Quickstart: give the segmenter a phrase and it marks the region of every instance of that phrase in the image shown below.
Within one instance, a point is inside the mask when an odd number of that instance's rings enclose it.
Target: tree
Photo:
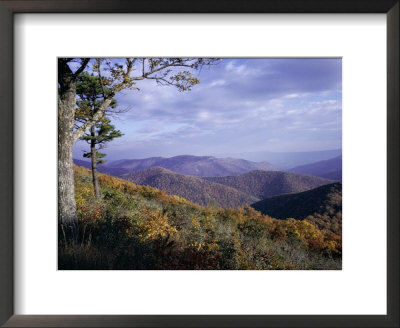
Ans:
[[[103,118],[94,124],[80,139],[86,141],[90,146],[90,151],[84,153],[83,157],[91,158],[92,175],[92,179],[94,190],[96,197],[100,197],[97,174],[97,165],[104,162],[102,158],[106,155],[97,151],[96,145],[101,149],[105,147],[105,143],[112,141],[114,138],[121,137],[123,134],[112,125],[110,120],[105,115],[112,113],[114,114],[124,112],[120,110],[115,110],[117,102],[114,98],[110,104],[110,105],[104,112]],[[76,127],[78,127],[79,123],[83,124],[92,119],[101,105],[102,105],[104,94],[108,94],[111,92],[110,88],[102,87],[100,79],[98,76],[84,72],[78,76],[77,83],[77,107],[75,114]]]
[[[59,58],[58,63],[58,207],[59,221],[65,229],[75,234],[77,227],[76,205],[74,195],[74,183],[72,150],[74,142],[79,138],[104,116],[104,112],[110,105],[115,95],[119,92],[126,89],[138,89],[136,85],[141,80],[153,80],[160,85],[169,85],[177,87],[179,91],[191,90],[191,87],[200,82],[192,73],[205,65],[212,65],[216,63],[217,59],[203,58],[125,58],[124,60],[100,58],[93,59],[87,58]],[[101,87],[109,87],[110,93],[103,91],[103,101],[91,119],[74,129],[76,102],[76,88],[78,76],[85,70],[90,70],[99,76],[101,83]]]
[[[110,119],[104,118],[99,122],[98,122],[92,126],[89,133],[85,133],[81,138],[89,143],[90,147],[90,152],[85,152],[83,156],[91,159],[92,175],[92,179],[95,193],[96,197],[100,196],[98,183],[97,172],[97,165],[106,162],[102,159],[107,155],[99,152],[95,145],[99,145],[99,149],[104,148],[104,144],[113,140],[114,138],[121,137],[123,134],[112,125]]]
[[[76,207],[74,192],[74,180],[72,150],[75,139],[73,138],[76,100],[76,79],[83,71],[89,63],[89,59],[78,59],[78,68],[73,72],[69,65],[74,59],[59,58],[58,63],[58,212],[59,220],[65,228],[65,234],[74,233],[77,228]]]

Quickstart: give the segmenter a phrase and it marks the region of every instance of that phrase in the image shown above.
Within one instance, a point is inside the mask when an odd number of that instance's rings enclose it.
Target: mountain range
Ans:
[[[287,194],[301,193],[310,190],[341,180],[341,171],[342,159],[341,155],[333,158],[291,168],[288,172],[278,171],[270,164],[266,162],[253,162],[240,159],[226,158],[217,158],[210,156],[197,156],[183,155],[169,158],[157,157],[142,159],[125,159],[99,165],[99,172],[123,178],[139,185],[146,185],[164,190],[169,194],[180,196],[200,205],[213,205],[224,208],[234,208],[248,204],[254,204],[254,207],[264,211],[264,201],[268,204],[272,203],[271,197]],[[90,162],[74,159],[76,165],[91,168]],[[267,214],[280,218],[277,212]],[[312,198],[319,199],[315,194],[310,194]],[[286,198],[283,198],[282,204],[285,204]],[[297,211],[294,216],[299,217]]]
[[[218,158],[210,156],[202,156],[182,155],[169,158],[158,157],[154,157],[142,159],[124,159],[99,165],[98,171],[104,173],[115,176],[121,176],[124,174],[153,167],[161,167],[180,174],[195,176],[223,176],[240,174],[254,170],[264,170],[269,171],[277,169],[268,162],[253,162],[241,159],[229,158]],[[90,169],[90,163],[88,162],[74,159],[75,165],[83,166]]]
[[[203,206],[212,205],[224,208],[235,208],[246,204],[250,204],[259,200],[258,198],[240,191],[231,187],[205,180],[201,178],[177,173],[160,167],[154,167],[146,169],[132,172],[121,176],[122,178],[139,185],[147,185],[161,190],[165,190],[167,194],[173,195],[177,195],[198,204]]]
[[[151,168],[132,172],[121,176],[122,178],[139,185],[147,185],[161,190],[165,190],[168,194],[176,195],[187,199],[200,205],[213,205],[224,208],[234,208],[247,204],[251,204],[268,197],[285,193],[300,192],[333,182],[331,180],[315,177],[285,172],[273,171],[252,171],[241,175],[222,177],[197,177],[179,174],[160,167]]]
[[[137,185],[142,185],[164,190],[166,194],[175,195],[202,206],[211,206],[217,208],[237,208],[248,204],[261,213],[277,219],[295,218],[297,220],[306,220],[313,223],[320,229],[330,231],[336,236],[341,236],[342,222],[342,182],[334,182],[341,180],[341,155],[331,159],[291,168],[289,172],[256,169],[241,174],[236,172],[262,166],[266,169],[274,169],[270,164],[231,159],[218,159],[213,157],[177,156],[172,158],[157,157],[139,160],[121,160],[100,166],[99,171],[120,177]],[[214,174],[226,174],[231,171],[236,174],[220,176],[197,176],[178,173],[163,167],[155,166],[158,162],[175,170],[203,175],[210,172]],[[90,169],[90,162],[75,160],[76,164]],[[333,177],[328,179],[323,177]]]

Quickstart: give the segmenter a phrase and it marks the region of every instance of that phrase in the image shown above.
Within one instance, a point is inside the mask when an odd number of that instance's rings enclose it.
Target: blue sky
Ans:
[[[128,159],[161,156],[168,157],[182,154],[242,157],[241,153],[264,151],[282,152],[327,150],[342,148],[342,72],[341,59],[227,59],[215,66],[202,68],[197,74],[201,83],[193,87],[192,91],[182,92],[171,86],[159,86],[153,81],[142,81],[137,83],[141,91],[124,90],[116,96],[120,108],[129,110],[111,121],[125,135],[109,143],[103,151],[107,154],[106,160]],[[82,154],[88,147],[87,143],[79,142],[74,146],[74,158],[83,159]]]

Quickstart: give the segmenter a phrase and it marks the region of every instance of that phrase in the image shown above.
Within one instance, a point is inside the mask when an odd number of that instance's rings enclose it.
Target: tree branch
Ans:
[[[181,79],[176,78],[176,82],[167,80],[168,75],[171,71],[166,69],[170,67],[186,67],[195,69],[204,64],[209,65],[213,60],[208,61],[189,59],[183,59],[175,58],[170,60],[156,59],[148,59],[148,70],[146,73],[146,66],[145,62],[146,58],[142,58],[142,70],[141,75],[134,77],[130,77],[130,75],[134,69],[137,58],[126,58],[126,70],[120,65],[117,67],[112,67],[111,61],[106,61],[107,66],[116,81],[121,78],[123,80],[115,84],[112,87],[113,91],[107,95],[105,93],[105,89],[102,82],[102,77],[100,71],[100,64],[97,68],[103,93],[104,101],[92,118],[84,123],[73,132],[74,141],[78,139],[97,122],[104,117],[107,109],[111,104],[113,98],[116,93],[126,88],[131,88],[136,84],[132,81],[137,81],[147,79],[151,79],[155,80],[160,84],[177,86],[183,90],[191,88],[179,84],[180,80],[185,80],[186,76]],[[90,58],[82,59],[81,67],[76,71],[74,75],[79,75],[85,68],[89,62]],[[163,70],[167,70],[165,72],[154,75],[152,75]]]
[[[90,60],[90,58],[87,58],[83,59],[83,60],[81,65],[73,75],[75,76],[73,77],[76,77],[83,72],[83,71],[86,67],[88,63]]]
[[[156,69],[154,69],[146,73],[146,76],[153,74],[157,72],[165,69],[169,67],[187,67],[192,68],[192,65],[184,64],[176,64],[168,63]]]
[[[186,67],[193,68],[193,65],[180,63],[168,63],[155,69],[154,68],[147,72],[142,74],[141,76],[132,77],[131,80],[142,80],[146,78],[148,78],[148,76],[160,71],[161,71],[169,67]]]
[[[147,79],[157,80],[156,81],[156,82],[161,84],[160,81],[162,81],[166,84],[174,86],[176,86],[176,84],[172,83],[174,82],[169,81],[162,77],[147,77]]]
[[[113,96],[106,98],[100,107],[93,116],[92,118],[87,121],[81,126],[76,130],[73,133],[73,137],[74,141],[78,140],[82,135],[96,123],[101,119],[102,119],[105,114],[106,109],[109,107],[112,101]]]

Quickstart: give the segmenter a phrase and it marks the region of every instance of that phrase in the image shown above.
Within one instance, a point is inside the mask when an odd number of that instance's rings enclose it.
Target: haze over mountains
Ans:
[[[202,156],[182,155],[169,158],[158,157],[154,157],[142,159],[124,159],[103,164],[99,166],[99,172],[117,176],[136,171],[153,167],[161,167],[177,173],[194,176],[219,176],[234,175],[256,170],[276,170],[276,168],[267,162],[252,162],[241,159],[227,158],[217,158],[210,156]],[[75,164],[89,168],[91,163],[78,160],[74,160]]]
[[[338,181],[342,180],[342,157],[341,155],[334,158],[309,164],[298,166],[288,170],[290,172],[298,173],[316,176],[322,177]]]
[[[268,151],[248,152],[244,152],[237,155],[241,157],[251,161],[267,161],[280,170],[286,170],[298,166],[329,159],[342,155],[342,149],[334,149],[332,150],[315,151],[303,152],[272,152]]]
[[[105,173],[117,176],[137,170],[158,166],[165,168],[178,173],[196,176],[221,176],[241,174],[254,170],[276,170],[320,176],[336,180],[340,180],[341,163],[341,149],[306,152],[285,152],[279,153],[266,151],[247,153],[245,152],[237,154],[237,158],[228,157],[224,158],[219,158],[212,156],[205,156],[183,155],[168,158],[162,157],[153,157],[141,159],[124,159],[108,162],[99,166],[99,171]],[[75,164],[89,168],[91,163],[78,159],[74,159]],[[307,167],[308,163],[312,166]]]

